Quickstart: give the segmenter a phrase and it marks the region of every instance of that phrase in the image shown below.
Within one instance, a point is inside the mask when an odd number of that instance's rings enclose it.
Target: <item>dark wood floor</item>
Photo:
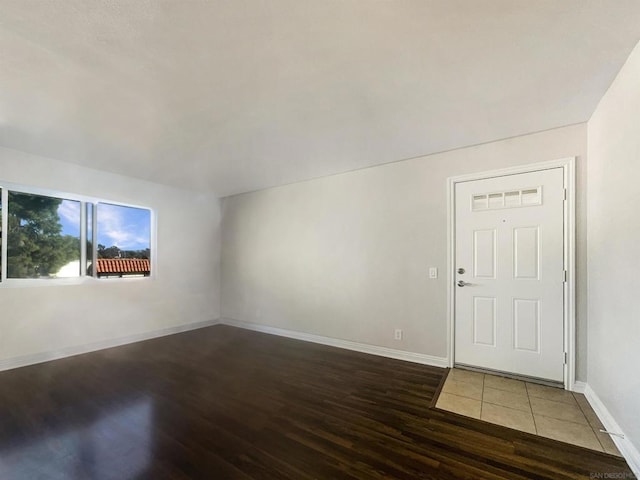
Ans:
[[[222,326],[213,327],[0,373],[0,478],[13,480],[60,479],[365,479],[572,479],[607,473],[632,474],[625,463],[618,458],[428,408],[445,371],[443,370]]]

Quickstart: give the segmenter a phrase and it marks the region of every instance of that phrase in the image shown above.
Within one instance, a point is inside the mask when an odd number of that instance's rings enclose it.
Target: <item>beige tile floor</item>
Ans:
[[[620,454],[610,437],[599,430],[603,428],[601,423],[583,395],[560,389],[502,377],[459,369],[451,369],[436,404],[437,408],[515,429],[619,456]]]

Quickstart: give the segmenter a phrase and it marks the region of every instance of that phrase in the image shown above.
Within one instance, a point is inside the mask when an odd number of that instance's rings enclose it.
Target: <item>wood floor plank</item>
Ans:
[[[0,477],[16,480],[40,478],[151,479],[410,479],[563,480],[589,478],[596,474],[631,475],[631,471],[622,459],[431,408],[447,370],[218,325],[202,329],[0,373]]]

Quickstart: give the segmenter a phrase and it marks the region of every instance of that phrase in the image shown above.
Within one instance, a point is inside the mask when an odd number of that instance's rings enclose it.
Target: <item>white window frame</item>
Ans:
[[[35,287],[88,284],[96,282],[103,283],[109,283],[123,281],[130,282],[155,280],[157,276],[157,215],[154,209],[149,207],[121,202],[103,198],[65,192],[9,182],[0,181],[1,196],[2,242],[0,249],[1,260],[0,275],[0,288]],[[51,197],[67,200],[80,202],[80,273],[79,277],[53,278],[7,278],[7,263],[8,197],[9,191],[21,193]],[[150,212],[150,265],[151,271],[149,276],[138,276],[101,279],[97,277],[97,220],[97,207],[99,203],[146,210]],[[94,205],[93,210],[92,235],[92,255],[93,275],[86,275],[87,256],[86,241],[87,230],[86,225],[86,207],[89,203]]]

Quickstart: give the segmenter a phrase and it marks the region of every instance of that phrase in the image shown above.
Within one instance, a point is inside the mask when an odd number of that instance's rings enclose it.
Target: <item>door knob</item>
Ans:
[[[460,280],[457,282],[457,286],[462,287],[469,285],[470,285],[470,284],[463,281],[464,280]]]
[[[458,274],[463,274],[465,273],[465,269],[463,268],[458,268],[457,271]]]

